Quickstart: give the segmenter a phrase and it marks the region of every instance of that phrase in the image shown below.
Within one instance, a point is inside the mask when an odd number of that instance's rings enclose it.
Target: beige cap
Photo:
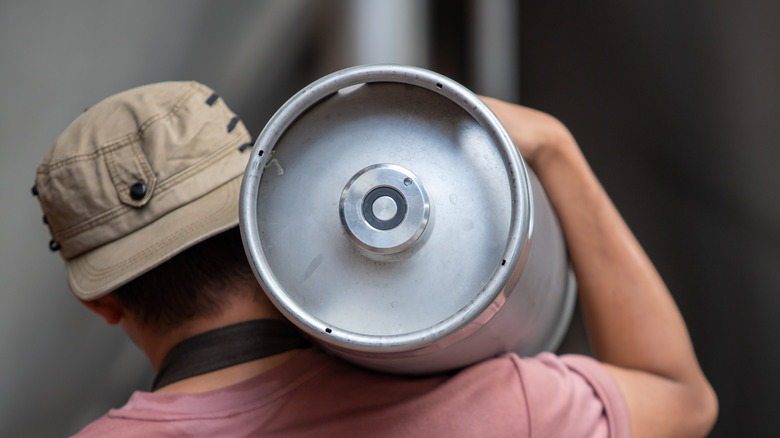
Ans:
[[[185,249],[238,223],[238,208],[241,179],[251,150],[248,146],[251,139],[245,126],[210,88],[195,82],[166,82],[139,87],[111,96],[84,112],[61,134],[38,166],[34,190],[37,194],[52,236],[50,247],[59,251],[65,260],[69,285],[77,297],[87,300],[95,299],[134,279]]]

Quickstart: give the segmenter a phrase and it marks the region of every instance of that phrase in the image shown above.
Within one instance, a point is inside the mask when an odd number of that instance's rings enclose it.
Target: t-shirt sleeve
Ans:
[[[531,431],[531,436],[600,437],[622,438],[630,436],[630,425],[627,407],[617,383],[609,372],[597,361],[586,356],[574,355],[558,356],[548,353],[543,353],[533,358],[515,358],[525,394]]]

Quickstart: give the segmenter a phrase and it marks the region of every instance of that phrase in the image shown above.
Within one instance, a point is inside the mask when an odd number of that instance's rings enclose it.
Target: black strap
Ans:
[[[259,319],[239,323],[205,332],[185,340],[173,347],[164,359],[152,385],[152,391],[177,381],[247,362],[267,357],[295,349],[308,347],[309,343],[292,324],[286,321],[271,319]]]

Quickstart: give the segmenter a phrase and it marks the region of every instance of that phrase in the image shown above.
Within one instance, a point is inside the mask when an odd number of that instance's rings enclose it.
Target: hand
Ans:
[[[536,170],[538,165],[546,155],[551,155],[560,152],[562,148],[577,148],[574,139],[566,127],[557,119],[545,113],[526,107],[487,97],[479,96],[496,115],[507,130],[510,136],[526,162],[530,166]]]

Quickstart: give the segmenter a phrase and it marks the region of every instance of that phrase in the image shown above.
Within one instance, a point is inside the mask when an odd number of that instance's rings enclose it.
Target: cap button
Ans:
[[[130,188],[130,197],[134,200],[138,201],[143,199],[147,192],[147,187],[145,183],[141,182],[138,182],[133,184]]]

